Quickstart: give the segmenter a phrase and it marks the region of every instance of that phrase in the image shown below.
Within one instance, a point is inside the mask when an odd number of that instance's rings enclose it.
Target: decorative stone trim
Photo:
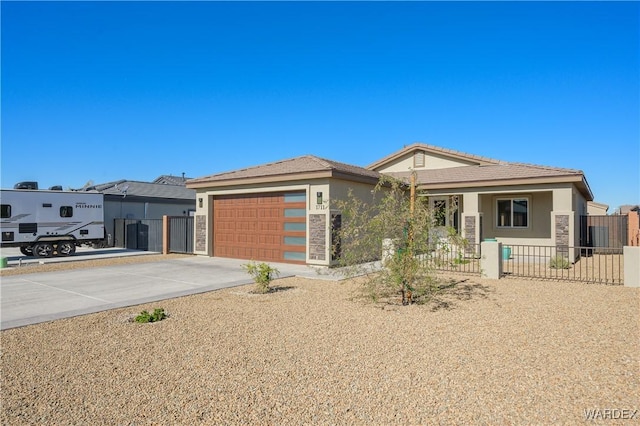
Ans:
[[[201,252],[206,250],[206,231],[207,215],[196,215],[195,219],[195,223],[196,243],[195,250]]]
[[[555,242],[556,246],[563,246],[568,247],[570,242],[569,227],[569,215],[563,215],[555,215]]]
[[[325,214],[309,214],[309,260],[326,260],[326,246],[327,224],[327,219]]]
[[[464,220],[465,232],[465,237],[471,246],[474,246],[476,243],[476,216],[466,216]]]

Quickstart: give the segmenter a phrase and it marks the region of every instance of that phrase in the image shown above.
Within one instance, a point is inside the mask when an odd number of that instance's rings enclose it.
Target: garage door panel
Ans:
[[[303,263],[306,259],[306,196],[304,192],[299,192],[293,195],[287,192],[286,202],[284,193],[277,193],[223,196],[214,198],[214,221],[213,225],[214,241],[214,256],[228,257],[261,261],[270,261]]]

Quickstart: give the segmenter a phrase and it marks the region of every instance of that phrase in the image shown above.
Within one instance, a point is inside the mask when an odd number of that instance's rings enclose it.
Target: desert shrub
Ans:
[[[268,293],[270,290],[270,283],[274,277],[279,275],[279,271],[275,268],[264,262],[256,263],[252,261],[250,263],[242,265],[243,267],[253,279],[256,284],[256,292],[261,293]]]
[[[151,314],[147,310],[143,310],[139,315],[135,317],[135,322],[141,323],[145,323],[154,322],[160,321],[166,318],[166,314],[163,308],[156,308]]]
[[[569,269],[571,264],[568,258],[564,256],[560,255],[556,255],[550,259],[549,267],[553,269]]]

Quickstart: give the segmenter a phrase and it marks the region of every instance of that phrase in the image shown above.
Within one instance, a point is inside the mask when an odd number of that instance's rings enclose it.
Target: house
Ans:
[[[624,215],[628,215],[628,213],[632,212],[636,212],[640,211],[640,206],[638,205],[632,205],[626,204],[628,205],[622,205],[618,208],[614,214]]]
[[[306,156],[190,180],[186,186],[196,190],[195,254],[269,261],[294,262],[321,265],[331,265],[332,228],[340,224],[340,212],[331,209],[329,200],[344,198],[350,189],[365,200],[383,173],[406,181],[415,173],[417,187],[435,211],[440,225],[453,227],[473,244],[479,244],[484,238],[494,238],[503,243],[551,246],[578,246],[580,239],[579,216],[587,214],[587,202],[594,200],[583,171],[502,161],[419,143],[406,147],[364,168],[310,156]]]
[[[596,202],[594,201],[590,201],[588,202],[587,203],[587,215],[594,216],[600,216],[607,215],[607,213],[609,206],[605,204]]]
[[[96,190],[104,195],[104,214],[105,228],[110,240],[110,245],[115,244],[115,219],[161,219],[164,215],[173,216],[189,216],[195,212],[195,191],[185,187],[186,178],[182,178],[166,175],[162,175],[153,182],[145,182],[129,180],[122,180],[89,186],[82,189],[83,191]]]

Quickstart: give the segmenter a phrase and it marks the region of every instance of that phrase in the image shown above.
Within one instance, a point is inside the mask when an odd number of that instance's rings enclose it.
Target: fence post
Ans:
[[[503,268],[502,257],[502,243],[491,241],[483,241],[481,244],[481,259],[480,263],[481,271],[481,276],[485,278],[498,279],[502,277]]]
[[[170,225],[169,216],[163,214],[162,241],[162,254],[165,255],[169,254],[170,250]]]
[[[625,246],[623,249],[624,277],[624,286],[629,287],[640,287],[640,247]]]
[[[640,246],[640,213],[637,211],[630,211],[627,217],[627,221],[628,231],[627,242],[629,246]]]

